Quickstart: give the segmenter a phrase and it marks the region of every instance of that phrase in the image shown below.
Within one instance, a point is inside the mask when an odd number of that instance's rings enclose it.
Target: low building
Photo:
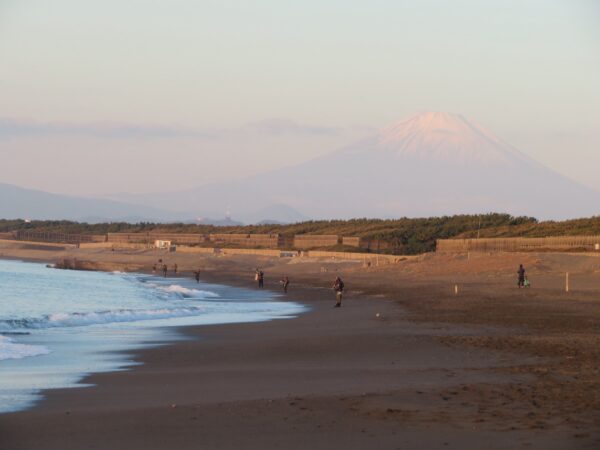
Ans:
[[[170,249],[172,244],[173,243],[169,240],[155,240],[154,245],[155,248],[160,249]]]

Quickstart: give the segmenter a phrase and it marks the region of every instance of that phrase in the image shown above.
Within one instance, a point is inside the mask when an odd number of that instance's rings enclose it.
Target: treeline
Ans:
[[[537,237],[591,235],[600,235],[600,216],[595,216],[590,218],[584,218],[561,221],[546,221],[533,223],[529,222],[513,225],[502,225],[484,228],[480,233],[480,237]],[[477,237],[477,233],[471,230],[456,236],[457,237],[472,238]]]
[[[366,219],[309,221],[286,225],[275,224],[271,225],[221,226],[175,223],[170,224],[154,223],[140,223],[134,224],[123,222],[90,224],[67,221],[44,221],[0,220],[0,233],[21,230],[43,231],[76,234],[103,234],[115,232],[146,232],[155,231],[174,233],[246,233],[275,233],[287,236],[299,234],[333,234],[341,236],[358,236],[366,240],[377,240],[389,243],[388,252],[407,254],[413,254],[434,251],[436,239],[488,237],[531,237],[573,235],[600,235],[600,216],[588,218],[563,221],[550,221],[538,222],[534,217],[514,217],[507,214],[491,213],[482,215],[461,215],[426,218],[405,218],[389,220],[377,219]]]
[[[297,234],[333,234],[341,236],[358,236],[366,240],[378,240],[390,244],[385,251],[397,253],[410,254],[420,253],[434,250],[436,239],[453,237],[487,229],[498,229],[504,227],[515,227],[537,224],[536,218],[527,217],[513,217],[507,214],[492,213],[483,215],[462,215],[426,218],[404,218],[391,220],[375,219],[330,220],[310,221],[286,225],[274,224],[270,225],[220,226],[177,223],[168,224],[150,223],[140,223],[134,224],[122,222],[92,224],[66,221],[42,221],[0,220],[0,232],[24,230],[54,232],[74,234],[103,234],[115,232],[147,232],[151,231],[175,233],[242,233],[246,234],[259,233],[264,234],[275,233],[287,236],[293,236]]]

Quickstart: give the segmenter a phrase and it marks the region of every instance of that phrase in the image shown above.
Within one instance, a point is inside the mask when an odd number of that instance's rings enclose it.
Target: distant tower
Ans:
[[[226,212],[226,220],[229,221],[231,220],[231,215],[230,208],[228,205]]]

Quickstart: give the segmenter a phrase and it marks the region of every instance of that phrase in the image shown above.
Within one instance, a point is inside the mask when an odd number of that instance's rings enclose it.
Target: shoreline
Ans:
[[[140,328],[130,328],[131,332],[142,331],[140,339],[126,343],[122,342],[113,350],[102,350],[99,354],[103,353],[118,356],[118,360],[114,360],[111,368],[101,366],[91,369],[74,372],[65,376],[72,380],[68,382],[69,386],[59,387],[49,387],[35,390],[31,389],[31,397],[37,399],[18,409],[6,411],[0,411],[0,415],[31,411],[43,403],[50,392],[68,389],[78,389],[95,386],[91,378],[98,374],[118,372],[130,370],[143,363],[140,353],[147,348],[172,345],[180,340],[189,338],[188,328],[197,328],[242,323],[260,323],[275,320],[292,319],[311,310],[308,307],[297,302],[292,302],[301,307],[302,311],[290,313],[282,313],[277,311],[262,313],[263,318],[254,317],[252,312],[246,319],[230,317],[230,321],[189,324],[164,324],[165,318],[156,319],[157,324],[153,324],[154,320],[146,319],[147,325]],[[184,274],[164,278],[149,271],[141,271],[126,274],[141,283],[139,277],[152,282],[167,280],[167,285],[171,284],[180,287],[179,283],[191,285],[192,274]],[[241,283],[234,283],[226,284],[201,280],[205,288],[209,284],[219,288],[235,288],[250,290]],[[44,265],[49,269],[50,262],[37,259],[9,258],[0,257],[0,260],[12,261]],[[274,291],[266,289],[264,301],[271,302],[279,302],[283,300]],[[30,336],[31,332],[21,331],[13,332],[0,332],[0,335],[12,336],[26,334]],[[51,268],[57,270],[74,270],[53,267]],[[95,272],[111,273],[111,271],[98,270]],[[143,331],[151,332],[151,336],[142,337],[148,333]],[[94,272],[85,268],[82,272]],[[177,320],[183,318],[175,316],[171,318]],[[24,358],[36,358],[36,354]],[[292,303],[291,299],[283,301],[287,303]],[[184,279],[191,283],[181,283]],[[86,326],[81,331],[85,333]],[[29,345],[42,345],[38,343]],[[91,325],[102,325],[99,323]],[[124,346],[129,348],[118,348]],[[38,337],[38,341],[43,338]]]
[[[534,352],[532,347],[498,345],[527,337],[517,320],[504,320],[497,330],[472,319],[441,315],[436,304],[446,283],[443,274],[427,280],[413,279],[389,269],[364,273],[353,265],[321,263],[295,265],[288,298],[310,306],[310,310],[291,320],[278,320],[256,323],[177,327],[183,334],[193,339],[133,352],[132,359],[145,363],[125,372],[91,375],[92,388],[49,391],[48,400],[34,410],[0,416],[0,443],[9,448],[86,448],[109,429],[117,433],[102,444],[115,448],[197,448],[201,441],[205,448],[305,448],[307,444],[316,448],[364,448],[371,445],[380,448],[510,448],[593,448],[599,441],[599,415],[583,403],[578,413],[560,399],[540,397],[536,389],[545,376],[537,372],[557,357]],[[266,289],[274,287],[281,272],[291,272],[290,265],[253,258],[232,258],[205,261],[204,282],[250,287],[251,268],[268,264]],[[342,309],[332,309],[334,298],[324,281],[341,272],[349,289]],[[465,296],[490,297],[489,288],[464,285]],[[464,311],[471,307],[468,297],[460,303]],[[387,278],[400,275],[400,286]],[[317,270],[327,264],[328,272]],[[232,426],[239,437],[231,435]]]

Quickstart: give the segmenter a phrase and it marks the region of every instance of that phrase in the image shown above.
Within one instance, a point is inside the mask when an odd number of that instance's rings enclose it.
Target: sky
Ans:
[[[82,195],[102,195],[186,189],[214,181],[232,179],[302,162],[336,150],[417,112],[431,110],[459,113],[482,125],[529,156],[567,176],[600,190],[600,2],[595,0],[455,0],[451,1],[353,0],[168,0],[0,0],[0,182],[55,192]]]

